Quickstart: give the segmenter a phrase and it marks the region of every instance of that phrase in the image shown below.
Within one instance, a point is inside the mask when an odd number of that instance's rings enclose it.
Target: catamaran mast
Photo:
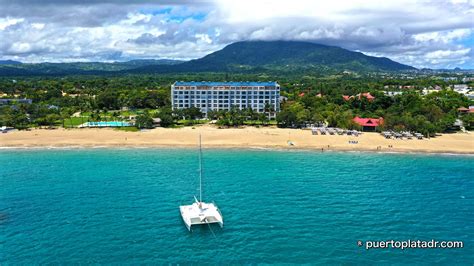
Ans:
[[[202,155],[201,138],[201,134],[199,134],[199,201],[202,202],[202,170],[203,172],[202,165]]]

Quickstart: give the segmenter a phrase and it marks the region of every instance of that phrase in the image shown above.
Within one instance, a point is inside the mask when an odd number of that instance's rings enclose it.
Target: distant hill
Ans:
[[[102,62],[86,62],[58,63],[25,63],[17,62],[20,64],[0,64],[0,76],[23,76],[54,75],[94,75],[111,74],[134,69],[145,66],[166,65],[171,65],[183,63],[184,61],[164,59],[146,59],[142,60],[134,60],[122,62],[114,62],[110,63]]]
[[[370,71],[391,71],[416,70],[413,67],[395,62],[387,58],[368,56],[362,53],[351,51],[338,47],[307,42],[289,41],[247,41],[233,43],[218,51],[212,53],[202,58],[184,62],[172,60],[134,60],[125,62],[105,63],[101,62],[53,63],[29,64],[16,64],[0,65],[0,76],[13,75],[66,75],[75,74],[79,75],[96,74],[124,74],[133,73],[137,74],[172,73],[218,72],[257,73],[265,72],[288,73],[303,73],[307,71],[322,72],[339,72],[347,70],[359,72]]]
[[[0,60],[0,65],[17,65],[22,64],[22,62],[10,60]]]

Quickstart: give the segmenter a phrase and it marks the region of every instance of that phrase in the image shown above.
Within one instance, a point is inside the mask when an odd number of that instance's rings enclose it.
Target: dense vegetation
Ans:
[[[352,120],[355,116],[376,118],[383,117],[384,121],[383,129],[392,129],[398,131],[417,131],[427,135],[433,135],[437,132],[446,132],[451,130],[458,115],[457,107],[464,106],[470,104],[467,98],[455,92],[448,90],[444,90],[439,92],[435,92],[423,97],[417,91],[408,91],[400,95],[393,97],[386,96],[382,93],[377,91],[370,92],[376,97],[372,102],[362,97],[361,99],[355,98],[345,101],[339,96],[332,97],[326,96],[318,97],[311,93],[309,93],[295,101],[290,101],[283,104],[283,111],[279,113],[277,119],[283,126],[300,126],[306,123],[318,123],[325,124],[331,127],[336,127],[352,129],[360,129]]]
[[[170,84],[176,80],[213,80],[217,81],[232,80],[255,80],[259,81],[278,80],[283,89],[281,93],[285,98],[281,105],[282,110],[274,121],[269,119],[273,107],[267,106],[264,114],[259,114],[250,109],[244,110],[233,109],[227,112],[210,112],[208,119],[217,121],[219,126],[260,125],[277,124],[282,127],[299,127],[309,124],[324,124],[329,126],[345,128],[359,128],[351,120],[357,115],[363,117],[383,117],[385,122],[383,127],[387,129],[417,131],[427,135],[433,135],[437,132],[446,132],[451,130],[456,118],[462,119],[467,128],[473,125],[473,114],[459,115],[457,108],[474,104],[461,94],[446,89],[423,96],[420,92],[423,87],[438,85],[446,88],[450,83],[430,78],[421,78],[409,80],[400,80],[396,78],[336,76],[327,77],[286,75],[280,76],[207,73],[203,74],[169,75],[132,75],[117,77],[87,76],[72,76],[61,78],[48,77],[10,78],[0,79],[0,98],[26,98],[34,100],[32,104],[13,103],[0,106],[0,126],[9,126],[21,129],[39,126],[56,126],[73,127],[88,121],[134,120],[139,128],[149,128],[153,126],[153,118],[161,118],[161,126],[191,125],[204,122],[200,110],[194,108],[172,112],[170,106]],[[375,98],[372,102],[363,97],[354,97],[347,101],[343,100],[342,95],[355,95],[362,92],[370,92]],[[403,94],[392,97],[384,95],[385,90],[403,91]],[[384,88],[385,85],[413,85],[408,89]]]

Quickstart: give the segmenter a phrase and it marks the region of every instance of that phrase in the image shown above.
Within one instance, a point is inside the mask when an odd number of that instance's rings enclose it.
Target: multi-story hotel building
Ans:
[[[272,110],[269,116],[274,118],[280,110],[280,85],[276,82],[175,82],[171,87],[172,106],[173,110],[194,107],[200,108],[202,113],[207,116],[208,111],[213,110],[229,110],[233,107],[240,109],[252,108],[255,111],[261,113],[265,112],[265,106],[270,106]]]

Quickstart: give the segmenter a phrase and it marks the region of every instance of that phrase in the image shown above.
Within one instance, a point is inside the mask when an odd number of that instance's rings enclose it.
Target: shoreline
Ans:
[[[240,146],[230,146],[222,145],[220,146],[203,147],[203,150],[223,150],[227,149],[240,150],[263,151],[294,152],[307,152],[330,153],[369,153],[411,155],[437,155],[474,157],[474,152],[464,152],[442,151],[418,150],[383,150],[357,149],[327,149],[323,151],[319,149],[300,147],[295,148],[273,147],[262,147],[250,146],[246,147]],[[135,146],[131,145],[99,146],[82,145],[74,146],[70,145],[56,146],[38,145],[36,146],[0,146],[0,151],[8,151],[15,150],[19,151],[36,150],[98,150],[102,149],[121,150],[127,150],[140,149],[144,150],[149,149],[163,149],[176,150],[183,149],[192,150],[196,148],[196,146],[190,145],[149,145]]]
[[[220,129],[208,125],[192,127],[188,127],[175,129],[161,128],[138,132],[129,132],[111,129],[35,129],[28,131],[15,131],[0,135],[0,150],[15,149],[74,149],[87,148],[91,149],[110,148],[194,148],[197,144],[197,137],[200,133],[203,139],[202,143],[204,148],[231,149],[294,150],[302,150],[322,152],[332,151],[345,152],[411,153],[467,155],[474,155],[474,134],[459,133],[451,134],[445,134],[435,138],[419,140],[415,139],[407,140],[386,139],[378,133],[363,133],[360,137],[332,135],[312,135],[310,130],[292,129],[285,129],[269,127],[258,128],[254,127]],[[294,147],[288,145],[288,140],[294,143]],[[358,144],[350,144],[355,140]]]

